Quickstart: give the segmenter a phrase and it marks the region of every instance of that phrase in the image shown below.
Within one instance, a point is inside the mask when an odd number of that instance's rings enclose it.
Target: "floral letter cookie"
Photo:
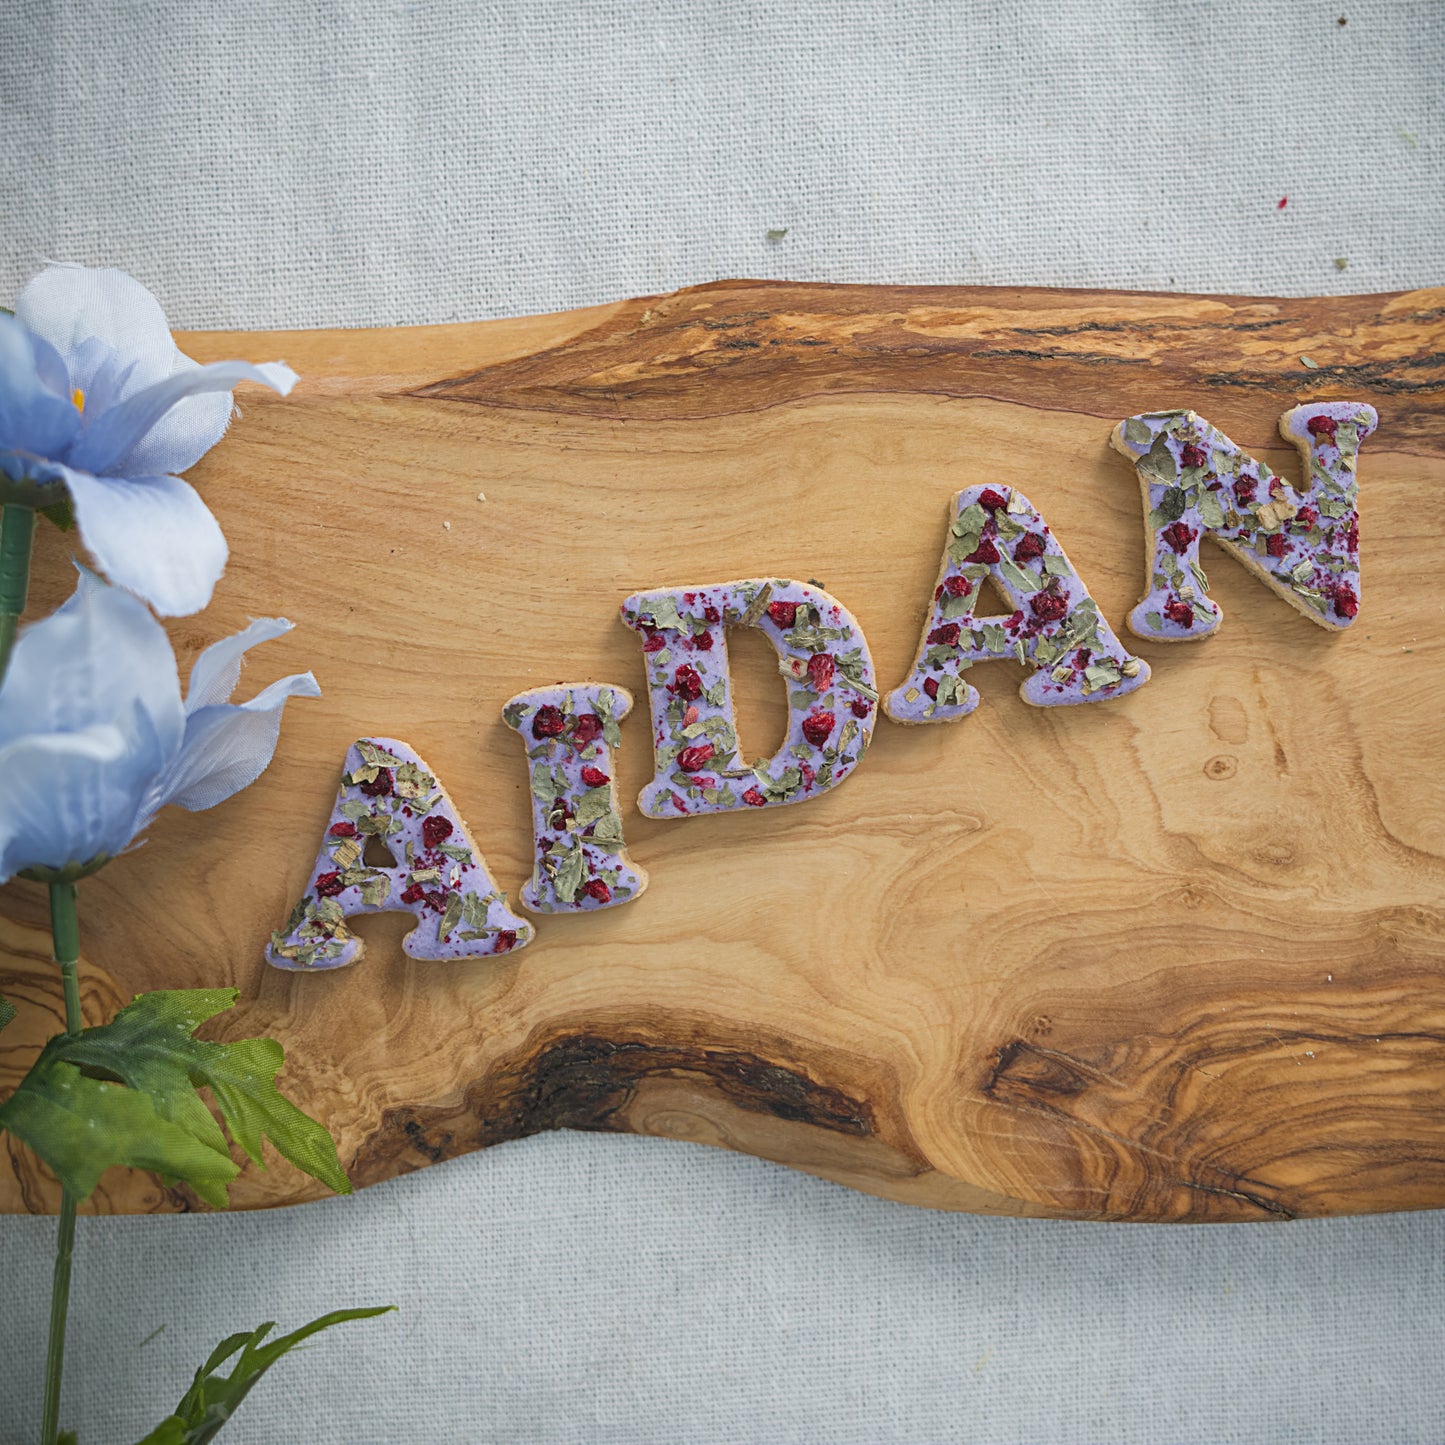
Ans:
[[[1024,701],[1039,707],[1088,703],[1122,696],[1145,684],[1151,674],[1148,665],[1125,651],[1040,514],[1018,490],[972,487],[955,495],[951,532],[917,658],[908,679],[884,701],[888,715],[902,724],[946,721],[965,716],[976,708],[980,695],[962,674],[976,662],[1015,660],[1033,668],[1019,691]],[[992,579],[1015,609],[1007,616],[976,618],[974,613],[983,579]]]
[[[656,777],[642,790],[637,803],[644,815],[661,818],[800,802],[836,786],[853,771],[871,739],[877,700],[871,656],[858,623],[833,596],[814,586],[776,578],[736,581],[685,589],[665,589],[634,595],[621,605],[622,620],[642,635],[656,755]],[[791,704],[786,740],[776,756],[746,765],[739,756],[724,628],[735,625],[759,627],[777,649]]]
[[[453,804],[420,757],[403,742],[380,738],[355,742],[346,755],[341,788],[306,891],[282,930],[273,933],[265,954],[272,965],[292,971],[345,967],[361,958],[365,944],[346,926],[347,917],[370,912],[408,911],[419,921],[402,942],[406,954],[419,959],[456,959],[499,954],[524,946],[533,939],[533,926],[510,911]],[[364,860],[368,840],[374,838],[392,854],[393,866],[372,866]]]
[[[1221,622],[1221,611],[1208,595],[1208,581],[1199,562],[1199,540],[1205,532],[1307,618],[1326,628],[1346,628],[1358,613],[1360,601],[1356,464],[1359,444],[1375,430],[1378,419],[1373,407],[1349,402],[1323,402],[1296,407],[1280,417],[1280,433],[1299,448],[1306,467],[1305,487],[1299,494],[1193,411],[1153,413],[1127,418],[1113,431],[1112,446],[1137,463],[1153,556],[1145,596],[1129,615],[1128,626],[1138,637],[1180,642],[1211,635]]]
[[[528,910],[545,913],[594,910],[635,900],[647,886],[647,875],[628,859],[616,800],[612,756],[621,738],[616,722],[631,710],[632,698],[624,689],[592,683],[575,683],[525,692],[510,699],[502,711],[505,722],[522,736],[531,768],[534,835],[537,859],[532,877],[521,891],[520,901]]]

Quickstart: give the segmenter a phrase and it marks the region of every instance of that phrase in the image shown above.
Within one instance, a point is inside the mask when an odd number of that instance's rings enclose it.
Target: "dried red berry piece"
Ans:
[[[557,737],[563,732],[566,726],[566,720],[560,709],[556,705],[547,704],[538,709],[533,719],[532,730],[533,736],[538,739]]]
[[[794,627],[798,603],[786,601],[776,601],[769,604],[767,609],[769,617],[778,627],[787,629]]]
[[[834,712],[829,711],[815,711],[802,721],[802,731],[805,738],[812,746],[821,748],[826,742],[833,731],[836,721]]]
[[[980,494],[978,501],[979,505],[991,511],[995,511],[1007,507],[1007,499],[993,488],[985,488]]]
[[[585,786],[592,788],[604,786],[610,782],[610,776],[594,766],[589,765],[582,768],[580,773],[581,779]]]
[[[927,677],[923,684],[923,692],[932,700],[936,700],[939,689],[939,683],[937,679],[933,677]]]
[[[1306,506],[1299,510],[1294,519],[1297,524],[1307,529],[1313,528],[1318,523],[1318,514],[1315,508]]]
[[[649,654],[661,651],[666,645],[666,639],[661,633],[654,630],[648,630],[645,635],[643,646],[643,652]]]
[[[1160,535],[1176,554],[1183,554],[1197,535],[1196,530],[1191,528],[1181,521],[1175,521],[1161,531]]]
[[[580,890],[582,894],[602,904],[610,902],[611,898],[611,891],[605,881],[599,878],[595,878],[587,881]]]
[[[943,624],[929,632],[926,639],[927,644],[933,645],[954,646],[958,645],[960,634],[960,625],[954,621]]]
[[[513,930],[500,930],[497,936],[495,953],[505,953],[511,951],[517,944],[517,933]]]
[[[1187,443],[1182,446],[1180,457],[1181,465],[1186,468],[1198,468],[1207,465],[1208,459],[1208,454],[1202,446],[1196,443]]]
[[[1191,606],[1179,598],[1171,598],[1165,603],[1163,611],[1166,618],[1174,623],[1187,629],[1191,629],[1194,623],[1195,615]]]
[[[558,798],[553,801],[548,812],[547,824],[552,830],[561,831],[574,816],[572,808],[564,798]]]
[[[1255,500],[1257,485],[1257,480],[1248,478],[1241,478],[1233,484],[1234,495],[1239,505],[1246,505]]]
[[[355,825],[349,821],[339,821],[328,830],[329,836],[339,838],[354,838],[358,836],[358,831]]]
[[[832,684],[836,665],[833,657],[825,652],[813,656],[808,660],[807,670],[813,689],[820,694],[826,692]]]
[[[443,816],[428,815],[423,819],[422,830],[424,846],[429,849],[435,848],[451,836],[454,830],[452,822]]]
[[[1283,533],[1276,533],[1267,536],[1266,543],[1267,554],[1274,558],[1281,558],[1285,555],[1287,548],[1287,540]]]
[[[757,787],[750,787],[741,796],[744,803],[749,806],[756,807],[766,806],[766,799]]]
[[[1016,543],[1014,553],[1014,560],[1020,564],[1035,560],[1044,555],[1046,549],[1044,539],[1036,533],[1025,533]]]
[[[585,746],[602,734],[604,724],[596,713],[583,713],[576,718],[573,730],[573,743],[580,747]]]
[[[393,776],[390,769],[380,769],[376,777],[370,781],[364,781],[359,784],[359,789],[365,796],[378,797],[390,795],[393,791]]]
[[[983,563],[988,564],[997,563],[1000,559],[1000,555],[994,542],[991,538],[985,537],[980,540],[978,547],[965,560],[971,563]]]
[[[715,749],[711,742],[704,741],[684,749],[677,756],[678,767],[684,772],[695,773],[704,767],[714,755]]]
[[[866,719],[872,711],[872,704],[868,699],[859,698],[851,701],[849,705],[854,716],[860,719]]]
[[[721,620],[721,615],[717,607],[709,604],[704,607],[703,616],[705,621],[710,624],[718,624]]]
[[[1066,616],[1069,610],[1068,598],[1061,592],[1049,590],[1033,594],[1030,598],[1030,608],[1036,618],[1045,622],[1059,621]]]
[[[1355,617],[1359,610],[1359,602],[1358,597],[1353,588],[1347,583],[1340,583],[1335,586],[1333,597],[1333,607],[1336,614],[1341,617],[1347,619]]]
[[[427,895],[423,885],[413,882],[399,896],[401,902],[406,905],[414,905],[423,901]]]
[[[957,597],[966,597],[972,594],[973,586],[971,580],[960,574],[945,577],[943,586],[950,596]]]
[[[696,650],[705,651],[711,651],[714,643],[713,634],[709,631],[704,631],[693,638],[692,645]]]
[[[1338,423],[1335,419],[1326,415],[1318,415],[1307,420],[1307,429],[1312,436],[1319,437],[1325,437],[1331,442],[1335,441]]]
[[[674,693],[687,701],[693,701],[702,695],[703,687],[700,675],[696,669],[688,664],[682,664],[675,671],[672,687]]]
[[[346,885],[342,882],[341,873],[337,871],[329,871],[318,876],[315,883],[315,890],[319,898],[335,897],[344,891]]]

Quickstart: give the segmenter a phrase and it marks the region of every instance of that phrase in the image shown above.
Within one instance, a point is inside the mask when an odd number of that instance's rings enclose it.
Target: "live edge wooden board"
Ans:
[[[725,1145],[912,1204],[991,1213],[1149,1221],[1246,1221],[1442,1205],[1445,1184],[1445,292],[1301,300],[729,282],[567,315],[430,329],[181,337],[193,356],[288,360],[304,378],[287,401],[249,388],[231,436],[191,475],[229,535],[233,560],[212,608],[173,629],[183,655],[265,613],[299,625],[254,656],[240,696],[285,672],[313,668],[325,697],[289,706],[275,764],[257,785],[211,814],[163,814],[146,845],[82,886],[85,1013],[97,1021],[140,990],[235,983],[243,1000],[218,1037],[273,1033],[287,1046],[286,1088],[331,1127],[358,1187],[544,1129],[620,1130]],[[933,589],[951,496],[965,485],[1018,486],[1042,510],[1117,631],[1141,592],[1145,545],[1134,469],[1107,445],[1114,424],[1136,412],[1191,407],[1293,483],[1301,474],[1276,421],[1299,402],[1348,399],[1376,407],[1380,429],[1360,451],[1363,605],[1355,625],[1337,636],[1311,624],[1212,548],[1205,553],[1224,626],[1196,645],[1131,644],[1154,668],[1147,688],[1096,706],[1032,710],[1019,700],[1016,663],[974,668],[979,710],[948,726],[879,725],[857,777],[801,806],[661,822],[629,806],[651,773],[642,653],[617,604],[645,588],[763,576],[818,578],[862,624],[885,691],[905,679]],[[617,760],[628,845],[652,884],[635,905],[541,921],[533,944],[503,958],[428,964],[402,955],[405,914],[361,919],[365,959],[333,974],[281,974],[262,955],[306,882],[349,742],[371,734],[406,739],[436,769],[514,904],[532,858],[526,764],[500,707],[523,689],[590,678],[623,684],[639,699]],[[0,1044],[0,1093],[11,1087],[61,1015],[40,887],[18,881],[0,892],[0,990],[21,1008]],[[785,727],[786,693],[765,641],[741,628],[730,634],[745,754],[769,753]],[[175,1212],[195,1201],[146,1175],[111,1172],[90,1206],[102,1212]],[[289,1205],[322,1192],[278,1158],[233,1187],[238,1207]],[[8,1137],[0,1207],[53,1210],[54,1182]],[[49,609],[72,584],[65,538],[45,528],[36,561],[35,610]]]

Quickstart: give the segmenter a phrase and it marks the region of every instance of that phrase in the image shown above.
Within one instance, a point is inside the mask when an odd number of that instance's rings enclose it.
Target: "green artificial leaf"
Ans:
[[[195,1376],[192,1384],[174,1411],[137,1445],[205,1445],[218,1434],[265,1372],[288,1352],[308,1338],[339,1323],[378,1316],[396,1308],[391,1306],[332,1311],[292,1333],[263,1345],[263,1339],[275,1325],[266,1322],[249,1333],[236,1333],[221,1342]],[[222,1375],[219,1368],[239,1352],[239,1357],[229,1375]]]
[[[264,1134],[289,1161],[340,1194],[351,1192],[329,1133],[278,1092],[274,1080],[285,1059],[279,1042],[261,1037],[227,1044],[194,1039],[197,1026],[236,1003],[237,989],[155,991],[138,996],[108,1024],[52,1038],[10,1098],[0,1108],[0,1123],[39,1155],[78,1198],[88,1197],[104,1170],[115,1165],[151,1170],[189,1183],[206,1201],[219,1209],[227,1204],[226,1186],[238,1172],[220,1127],[196,1090],[207,1085],[234,1139],[259,1164]]]
[[[0,995],[0,1030],[4,1029],[15,1017],[16,1009],[8,1000]]]
[[[73,505],[68,495],[58,502],[46,507],[39,509],[39,514],[53,523],[61,532],[66,533],[73,531],[75,527]]]

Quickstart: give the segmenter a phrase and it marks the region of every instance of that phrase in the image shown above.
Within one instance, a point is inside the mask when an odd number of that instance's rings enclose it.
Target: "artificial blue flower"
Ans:
[[[275,753],[283,707],[290,696],[319,696],[320,690],[311,673],[285,676],[240,706],[226,702],[239,680],[242,655],[255,644],[283,635],[292,625],[283,619],[258,619],[242,632],[208,647],[194,663],[183,703],[174,654],[163,628],[138,599],[82,570],[77,591],[58,611],[21,633],[0,693],[0,884],[27,868],[71,869],[113,856],[129,846],[167,802],[195,811],[214,806],[258,778]]]
[[[231,390],[239,381],[257,381],[285,395],[297,378],[284,363],[222,362],[201,366],[177,350],[159,302],[138,282],[120,270],[54,265],[40,274],[19,294],[13,317],[0,314],[0,500],[45,507],[69,497],[82,540],[108,577],[148,601],[160,615],[185,615],[205,607],[224,568],[228,549],[218,524],[197,493],[178,477],[222,438],[232,414]]]

